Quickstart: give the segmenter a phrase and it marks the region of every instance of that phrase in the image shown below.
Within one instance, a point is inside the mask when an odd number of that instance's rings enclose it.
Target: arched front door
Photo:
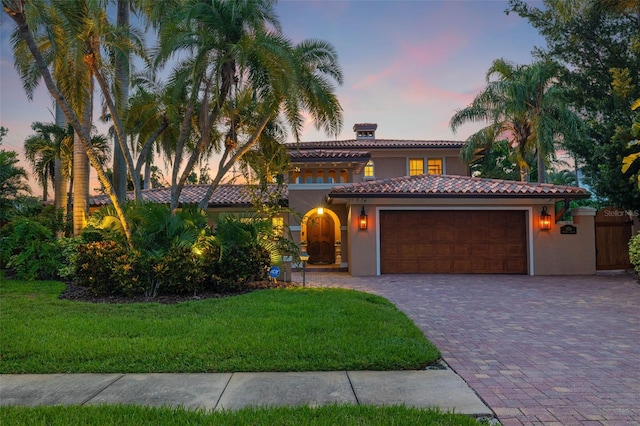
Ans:
[[[335,250],[334,245],[335,241],[334,232],[334,222],[331,216],[325,213],[320,215],[316,213],[311,216],[307,221],[307,251],[309,255],[309,264],[330,264],[335,262]]]

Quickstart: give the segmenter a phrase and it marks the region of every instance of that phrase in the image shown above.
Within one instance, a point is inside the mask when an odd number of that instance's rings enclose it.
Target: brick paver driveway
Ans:
[[[412,319],[439,348],[445,361],[470,385],[505,425],[536,424],[587,424],[640,425],[640,287],[630,275],[611,275],[555,277],[452,275],[392,275],[377,277],[355,278],[343,273],[316,273],[312,271],[307,275],[307,282],[314,285],[347,287],[379,294],[392,301]]]

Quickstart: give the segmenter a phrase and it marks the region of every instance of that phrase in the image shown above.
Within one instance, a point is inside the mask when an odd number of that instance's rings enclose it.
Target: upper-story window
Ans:
[[[293,182],[297,184],[301,183],[301,173],[299,169],[295,169],[293,173]]]
[[[324,183],[324,171],[322,170],[318,170],[316,173],[316,183]]]
[[[340,183],[347,183],[349,180],[348,176],[348,172],[346,169],[342,169],[340,172]]]
[[[409,161],[409,174],[410,176],[419,175],[424,173],[424,159],[420,158],[410,158]]]
[[[438,158],[434,159],[428,159],[428,174],[443,174],[443,162],[441,158]]]
[[[308,170],[306,170],[304,176],[304,182],[307,183],[313,183],[313,175],[312,171]]]
[[[335,183],[336,181],[336,171],[334,170],[329,170],[328,173],[327,182],[330,183]]]
[[[374,178],[375,176],[375,169],[374,162],[370,160],[365,166],[364,171],[364,177],[367,178]]]

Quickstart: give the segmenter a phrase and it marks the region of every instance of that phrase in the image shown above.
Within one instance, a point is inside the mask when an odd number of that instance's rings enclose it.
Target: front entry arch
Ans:
[[[339,219],[335,213],[325,207],[319,213],[318,208],[308,212],[305,216],[301,224],[302,238],[306,243],[306,249],[309,256],[309,264],[333,264],[338,261],[339,249],[336,250],[337,244],[340,240],[340,223]]]

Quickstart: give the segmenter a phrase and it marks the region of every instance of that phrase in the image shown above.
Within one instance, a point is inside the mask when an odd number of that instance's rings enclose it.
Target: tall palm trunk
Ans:
[[[115,72],[117,81],[115,95],[116,108],[120,114],[123,114],[126,108],[129,90],[129,59],[126,53],[119,51],[115,53]],[[126,200],[127,178],[127,169],[124,154],[119,143],[115,143],[113,154],[113,184],[116,197],[122,202]],[[117,5],[117,26],[125,28],[129,26],[129,0],[118,0]],[[131,179],[137,179],[133,175]]]
[[[73,228],[75,237],[80,235],[86,224],[89,212],[88,204],[89,192],[90,169],[87,154],[84,146],[77,132],[74,135],[74,154],[73,158],[74,162],[73,169],[74,180],[73,195]],[[90,77],[90,86],[87,92],[87,101],[84,107],[82,122],[83,127],[90,130],[92,121],[93,82],[93,78]]]
[[[144,164],[144,177],[143,188],[146,189],[150,189],[151,187],[151,164],[152,162],[150,156],[148,157]]]
[[[62,161],[59,154],[54,161],[54,196],[55,198],[54,205],[56,209],[61,209],[66,210],[67,199],[66,184],[62,171]],[[62,128],[66,128],[67,122],[63,112],[59,105],[56,103],[55,121],[57,126]]]
[[[544,157],[542,154],[540,149],[538,149],[537,156],[538,178],[538,182],[541,183],[546,183],[547,179],[546,167],[544,159]]]

